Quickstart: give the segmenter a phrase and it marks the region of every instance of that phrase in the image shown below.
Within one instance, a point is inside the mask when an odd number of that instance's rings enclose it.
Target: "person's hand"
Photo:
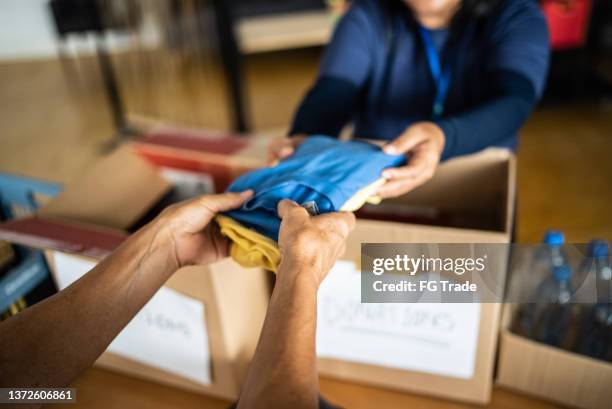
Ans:
[[[433,176],[438,165],[445,143],[445,137],[443,131],[435,124],[431,122],[419,122],[410,126],[396,139],[383,147],[385,153],[397,155],[405,153],[408,157],[408,164],[403,167],[386,169],[382,175],[388,181],[378,190],[378,195],[382,198],[396,197],[404,194],[423,184]]]
[[[282,219],[278,241],[281,254],[281,267],[278,274],[291,274],[303,272],[313,279],[316,286],[320,284],[339,257],[344,253],[346,246],[346,238],[355,225],[355,218],[353,214],[348,212],[328,213],[317,216],[310,216],[307,210],[290,200],[282,200],[278,205],[278,215]]]
[[[163,237],[167,241],[175,259],[177,268],[188,265],[212,263],[228,256],[229,250],[229,240],[221,235],[218,225],[210,222],[217,213],[237,208],[247,199],[253,195],[251,190],[240,193],[226,193],[214,195],[205,195],[184,202],[171,205],[163,211],[154,223],[158,226]]]
[[[304,139],[306,135],[297,135],[290,137],[281,137],[273,139],[270,143],[268,147],[268,161],[271,165],[275,163],[286,158],[294,153],[295,149]]]

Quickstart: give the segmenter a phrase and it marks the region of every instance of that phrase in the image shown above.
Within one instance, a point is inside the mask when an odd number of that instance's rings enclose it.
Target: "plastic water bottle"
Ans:
[[[581,274],[585,277],[595,279],[596,299],[594,303],[584,305],[580,315],[580,327],[578,333],[575,351],[595,358],[612,361],[612,270],[609,255],[609,244],[602,240],[593,240],[589,245],[589,253],[581,268]]]
[[[522,305],[517,314],[514,326],[514,332],[530,338],[534,330],[535,321],[541,309],[536,304],[541,301],[541,292],[542,283],[547,282],[552,272],[554,267],[568,265],[566,256],[562,248],[564,241],[564,235],[561,231],[555,230],[548,230],[545,234],[541,245],[535,250],[531,261],[529,265],[529,271],[521,277],[521,291],[528,295],[528,302]]]
[[[563,232],[556,230],[549,230],[544,234],[543,243],[536,251],[534,255],[534,259],[532,264],[531,275],[537,278],[542,279],[550,274],[552,267],[556,266],[567,265],[567,258],[563,250],[564,238]]]
[[[530,295],[533,301],[534,294],[533,291],[537,291],[538,286],[551,274],[552,270],[555,266],[568,265],[567,257],[563,249],[564,239],[564,235],[561,231],[555,230],[548,230],[545,234],[541,245],[535,250],[526,279],[524,290],[533,292]]]
[[[536,302],[533,306],[533,325],[531,331],[530,338],[543,343],[558,347],[566,347],[570,329],[573,322],[573,313],[571,304],[573,293],[571,283],[572,269],[566,264],[552,266],[552,273],[541,283],[536,292]]]

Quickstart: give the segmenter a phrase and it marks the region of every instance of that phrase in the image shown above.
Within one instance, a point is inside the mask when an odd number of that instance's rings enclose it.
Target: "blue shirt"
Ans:
[[[402,1],[356,0],[339,22],[321,63],[317,80],[298,110],[290,134],[317,133],[336,135],[347,122],[354,121],[356,137],[391,140],[397,137],[411,124],[417,121],[432,120],[432,108],[436,87],[418,30],[418,24]],[[449,92],[445,100],[443,116],[434,120],[442,129],[446,138],[444,158],[474,152],[491,145],[512,146],[516,145],[516,134],[543,92],[549,59],[548,31],[542,14],[535,0],[506,0],[487,17],[460,20],[447,30],[429,30],[439,52],[442,66],[451,69]]]
[[[281,220],[277,217],[277,203],[283,199],[290,199],[307,208],[309,212],[318,214],[339,211],[346,202],[361,189],[379,179],[384,169],[401,165],[405,162],[405,157],[385,154],[378,146],[358,141],[341,142],[333,138],[322,136],[312,136],[300,145],[292,155],[275,166],[259,169],[242,175],[229,186],[228,191],[235,192],[253,189],[255,193],[253,197],[246,201],[239,209],[227,212],[226,215],[268,237],[277,240]]]

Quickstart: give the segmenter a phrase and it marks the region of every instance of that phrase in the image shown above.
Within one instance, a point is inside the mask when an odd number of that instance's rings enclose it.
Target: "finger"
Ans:
[[[290,156],[294,153],[296,147],[304,140],[304,136],[299,135],[297,136],[293,136],[289,138],[285,137],[275,139],[269,146],[268,153],[268,158],[269,162],[273,163],[279,160],[285,159]]]
[[[401,180],[389,182],[385,183],[378,191],[378,196],[382,199],[392,198],[400,196],[410,191],[411,187],[411,183],[409,183],[409,180],[401,179]]]
[[[344,242],[336,249],[335,255],[334,259],[335,257],[336,260],[340,258],[345,254],[346,250],[346,243]]]
[[[213,195],[205,195],[198,198],[197,201],[200,206],[204,207],[213,214],[234,209],[240,206],[249,198],[253,195],[253,190],[247,190],[242,192],[229,192]]]
[[[334,214],[334,220],[336,224],[341,231],[344,236],[348,236],[349,233],[354,229],[356,224],[356,220],[355,215],[351,212],[339,212]]]
[[[345,239],[351,231],[355,228],[356,220],[354,214],[350,212],[337,212],[335,213],[328,213],[324,215],[318,217],[325,219],[327,229],[339,233]]]
[[[278,159],[284,159],[290,156],[294,153],[294,149],[293,146],[284,146],[279,150],[277,155]]]
[[[170,222],[175,226],[178,232],[192,234],[200,231],[205,228],[215,215],[220,212],[230,210],[238,207],[254,193],[250,190],[242,192],[236,192],[213,195],[204,195],[187,202],[176,205],[175,210],[171,214]]]
[[[279,159],[280,153],[287,146],[291,147],[291,142],[285,137],[279,137],[281,138],[276,138],[271,141],[268,147],[268,161],[274,161]]]
[[[402,167],[386,169],[383,173],[383,177],[388,180],[411,179],[416,177],[426,169],[426,164],[419,164],[411,163],[410,165]]]
[[[430,169],[434,169],[438,162],[438,157],[434,154],[428,151],[423,151],[419,150],[412,155],[409,162],[406,166],[394,168],[390,168],[383,171],[382,176],[387,179],[413,178],[425,173]]]
[[[299,206],[296,202],[286,199],[279,201],[277,207],[277,211],[278,215],[281,219],[285,219],[289,217],[299,217],[308,218],[309,216],[308,212],[303,207]]]
[[[211,226],[210,235],[210,242],[213,247],[215,256],[213,261],[225,258],[230,256],[231,240],[222,234],[219,225],[215,223]]]
[[[388,182],[383,185],[378,191],[378,195],[383,199],[397,197],[407,193],[412,190],[426,182],[430,178],[424,175],[421,175],[411,179],[402,179]]]
[[[383,151],[388,154],[393,155],[397,155],[406,153],[410,151],[415,147],[421,143],[426,140],[426,135],[421,132],[416,132],[408,130],[399,137],[394,140],[383,147]]]
[[[284,159],[294,153],[296,148],[303,142],[306,136],[302,135],[295,135],[297,136],[292,136],[286,141],[287,143],[281,147],[281,151],[279,153],[279,159]]]

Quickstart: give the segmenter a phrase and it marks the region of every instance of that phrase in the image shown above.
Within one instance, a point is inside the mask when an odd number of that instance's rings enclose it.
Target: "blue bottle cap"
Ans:
[[[564,233],[558,230],[547,230],[544,237],[543,241],[545,244],[554,245],[562,245],[564,242]]]
[[[605,257],[609,257],[609,243],[606,241],[601,239],[597,239],[591,241],[588,248],[590,257],[596,257],[594,258]]]
[[[568,281],[571,277],[571,270],[569,266],[567,265],[561,265],[553,267],[553,271],[552,273],[555,280],[559,282],[566,281]]]

